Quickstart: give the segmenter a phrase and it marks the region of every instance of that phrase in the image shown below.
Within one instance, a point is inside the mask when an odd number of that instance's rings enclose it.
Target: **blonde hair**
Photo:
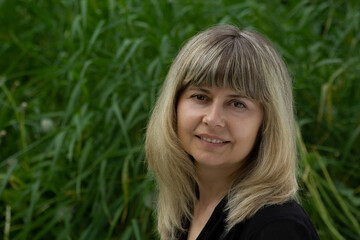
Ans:
[[[177,137],[176,110],[177,101],[180,93],[188,85],[224,86],[229,87],[253,99],[260,101],[264,109],[264,119],[259,135],[259,140],[246,164],[239,172],[238,177],[228,193],[227,209],[229,213],[227,219],[227,226],[228,230],[238,223],[252,216],[262,207],[269,204],[281,204],[296,196],[297,189],[296,170],[296,149],[292,87],[291,81],[285,64],[281,57],[270,42],[262,35],[248,31],[242,31],[234,26],[217,26],[202,32],[191,38],[181,50],[173,62],[165,81],[160,95],[148,124],[145,144],[147,161],[156,178],[159,190],[158,203],[158,228],[161,239],[176,239],[176,234],[185,230],[183,225],[185,220],[192,221],[192,210],[197,200],[197,178],[194,164],[190,157],[182,148]]]

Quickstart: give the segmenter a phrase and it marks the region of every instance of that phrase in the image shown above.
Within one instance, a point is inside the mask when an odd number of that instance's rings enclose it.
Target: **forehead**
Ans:
[[[207,52],[200,52],[197,61],[192,61],[195,59],[185,60],[185,74],[182,83],[182,90],[188,86],[199,86],[211,88],[214,87],[221,87],[228,88],[244,96],[254,99],[259,99],[263,88],[262,84],[264,77],[262,69],[259,65],[259,61],[253,59],[254,56],[249,57],[245,56],[236,56],[236,54],[228,55],[221,51],[217,57],[212,59],[208,56]]]
[[[215,86],[220,87],[227,87],[246,97],[264,102],[271,93],[271,84],[277,81],[271,81],[269,86],[269,76],[279,75],[278,65],[274,62],[278,59],[272,55],[273,51],[270,45],[264,41],[258,40],[262,38],[246,33],[237,33],[233,34],[223,33],[214,33],[213,35],[209,34],[201,34],[187,43],[181,51],[176,60],[176,65],[174,74],[177,85],[176,92],[181,93],[186,87],[194,85],[211,87]]]
[[[247,96],[241,92],[235,90],[229,87],[223,86],[215,86],[197,85],[190,85],[184,90],[189,91],[195,91],[202,92],[206,94],[221,94],[226,95],[230,97],[236,97],[247,98]]]

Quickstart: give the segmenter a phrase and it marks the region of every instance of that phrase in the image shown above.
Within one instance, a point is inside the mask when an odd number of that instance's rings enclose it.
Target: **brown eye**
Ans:
[[[206,96],[205,96],[201,94],[195,94],[190,97],[193,98],[197,100],[202,101],[206,100]]]
[[[233,106],[237,108],[246,108],[245,104],[239,101],[234,101],[230,104]]]

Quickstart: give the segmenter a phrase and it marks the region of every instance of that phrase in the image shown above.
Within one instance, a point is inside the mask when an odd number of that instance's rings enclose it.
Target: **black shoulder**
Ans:
[[[320,240],[310,219],[302,207],[294,201],[290,201],[280,205],[269,205],[262,208],[251,218],[241,224],[241,239],[262,240],[269,240],[273,239],[280,240],[285,239],[300,240]]]

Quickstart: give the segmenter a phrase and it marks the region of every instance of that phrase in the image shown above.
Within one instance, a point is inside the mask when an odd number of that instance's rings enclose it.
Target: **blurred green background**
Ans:
[[[155,185],[148,175],[143,150],[144,134],[148,117],[172,60],[187,39],[205,28],[220,24],[235,24],[242,28],[254,29],[266,35],[272,40],[287,62],[294,84],[298,126],[300,195],[302,203],[315,225],[322,239],[360,239],[360,51],[360,3],[356,0],[275,0],[269,1],[189,0],[0,0],[0,237],[5,240],[14,239],[156,239],[154,208]]]

